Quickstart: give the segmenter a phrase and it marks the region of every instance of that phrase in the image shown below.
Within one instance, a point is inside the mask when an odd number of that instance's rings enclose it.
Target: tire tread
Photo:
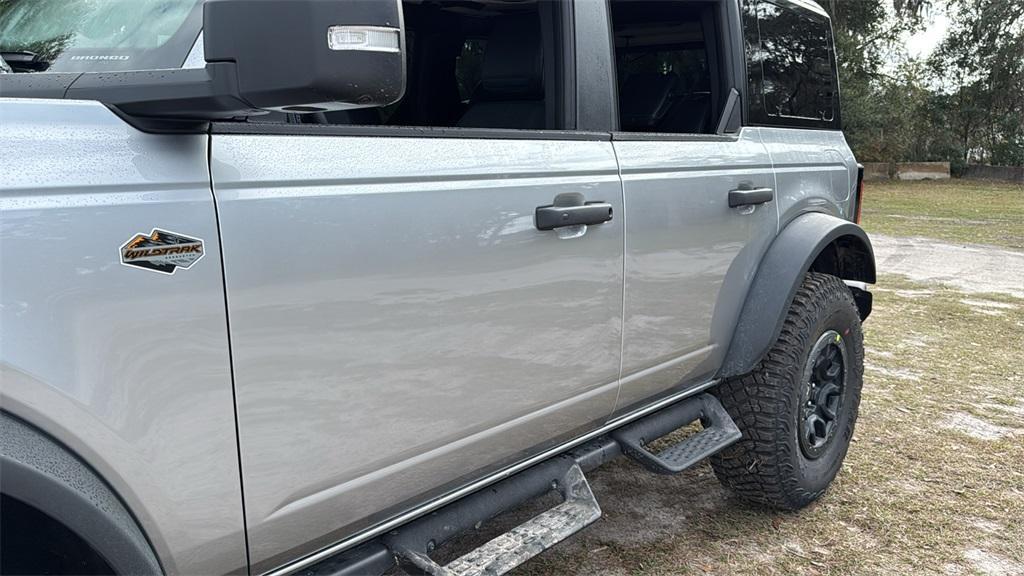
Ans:
[[[804,363],[802,357],[818,320],[830,305],[834,306],[837,299],[856,310],[856,305],[849,290],[838,277],[809,271],[796,293],[777,340],[754,369],[750,373],[725,380],[714,392],[742,432],[740,441],[711,458],[712,467],[720,481],[745,500],[784,510],[795,510],[803,507],[820,497],[826,488],[810,491],[800,486],[793,451],[799,451],[792,428],[795,424],[788,416],[793,408],[792,386],[800,379]],[[853,422],[859,403],[860,387],[856,386],[853,406]],[[858,329],[854,345],[858,351],[862,351],[862,337]],[[862,353],[857,354],[855,370],[861,374]]]

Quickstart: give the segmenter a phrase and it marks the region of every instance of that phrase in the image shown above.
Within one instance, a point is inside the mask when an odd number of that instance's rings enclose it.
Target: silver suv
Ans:
[[[875,268],[870,241],[857,223],[861,196],[858,166],[841,132],[835,53],[828,13],[806,0],[5,0],[0,1],[0,51],[10,71],[0,74],[0,239],[2,572],[6,573],[375,574],[397,569],[437,575],[502,574],[586,526],[601,514],[585,473],[623,454],[657,473],[674,474],[708,457],[720,480],[750,501],[796,510],[822,495],[842,464],[857,416],[863,365],[861,321],[870,314]],[[555,507],[471,550],[446,549],[503,511],[554,491]]]

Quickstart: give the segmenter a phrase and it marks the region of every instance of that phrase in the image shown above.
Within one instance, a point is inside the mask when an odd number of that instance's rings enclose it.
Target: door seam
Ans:
[[[776,168],[774,158],[770,149],[765,142],[763,128],[756,128],[757,132],[757,138],[768,158],[772,176],[773,188],[775,192],[775,200],[774,202],[776,214],[776,228],[773,235],[777,236],[781,228],[781,192],[778,185],[778,177]]]
[[[237,394],[231,333],[230,311],[226,279],[226,268],[224,256],[223,239],[219,207],[212,167],[213,134],[211,132],[208,136],[207,155],[207,165],[218,238],[218,248],[220,259],[221,276],[227,339],[229,369],[231,384],[236,450],[239,478],[239,488],[241,500],[241,508],[243,525],[242,530],[245,547],[246,574],[251,575],[251,559],[244,490],[244,476],[243,472]]]
[[[624,351],[626,316],[626,269],[627,247],[627,217],[625,185],[621,164],[618,157],[614,139],[610,143],[616,166],[616,171],[619,181],[622,209],[622,250],[621,254],[622,262],[621,308],[620,319],[620,345],[619,368],[617,382],[616,396],[611,413],[609,414],[607,422],[614,420],[621,396],[624,365]]]

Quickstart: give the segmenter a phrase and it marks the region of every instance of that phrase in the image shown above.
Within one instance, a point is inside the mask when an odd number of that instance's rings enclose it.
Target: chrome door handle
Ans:
[[[604,202],[590,202],[579,206],[542,206],[536,208],[535,217],[536,228],[543,231],[572,226],[583,225],[596,225],[611,221],[613,217],[613,208],[611,204]]]
[[[763,204],[774,200],[774,190],[770,188],[756,188],[747,190],[734,190],[730,191],[728,197],[729,207],[732,208],[743,206]]]

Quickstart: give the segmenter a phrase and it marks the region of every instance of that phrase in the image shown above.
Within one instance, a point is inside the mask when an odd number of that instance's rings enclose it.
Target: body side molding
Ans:
[[[876,280],[874,255],[870,240],[864,230],[854,223],[823,213],[808,213],[796,218],[779,233],[762,260],[746,298],[724,362],[717,377],[724,378],[740,375],[751,371],[779,334],[787,311],[797,289],[807,271],[816,270],[836,275],[843,279],[873,284]]]

